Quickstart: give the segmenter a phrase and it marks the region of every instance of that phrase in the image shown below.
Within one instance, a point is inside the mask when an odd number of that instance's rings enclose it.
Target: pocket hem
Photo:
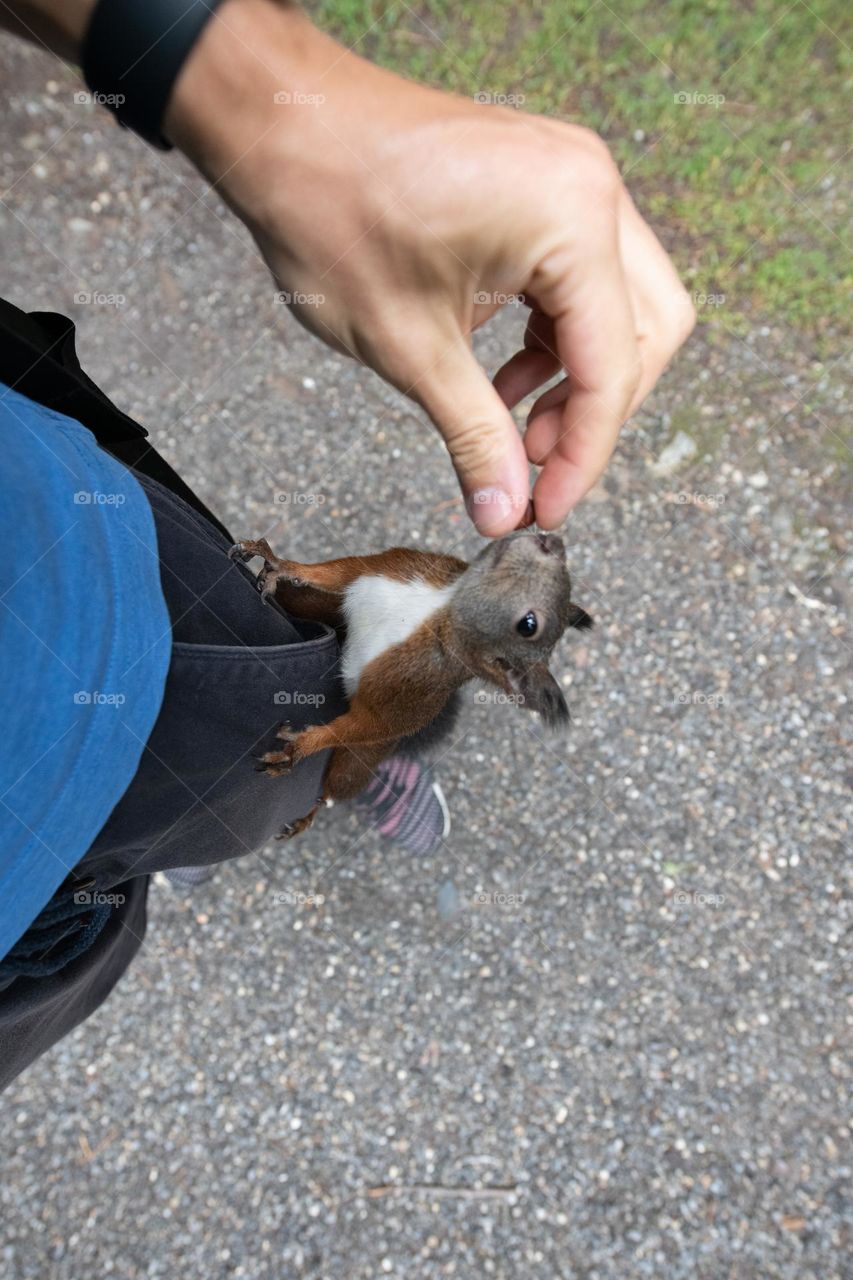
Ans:
[[[312,639],[277,645],[222,645],[181,641],[173,641],[172,648],[173,655],[185,658],[215,658],[231,661],[257,660],[259,656],[273,660],[282,658],[297,659],[304,657],[312,657],[324,648],[334,649],[338,646],[336,632],[325,624],[316,624],[324,627],[327,633]]]

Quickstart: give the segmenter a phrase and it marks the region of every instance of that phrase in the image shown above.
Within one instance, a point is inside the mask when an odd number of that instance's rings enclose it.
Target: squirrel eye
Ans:
[[[538,629],[538,621],[534,612],[530,611],[520,619],[516,625],[516,629],[518,633],[527,638],[534,636]]]

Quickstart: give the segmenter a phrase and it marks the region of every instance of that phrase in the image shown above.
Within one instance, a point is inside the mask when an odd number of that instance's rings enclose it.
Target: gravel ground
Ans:
[[[4,1096],[1,1274],[13,1280],[186,1277],[424,1278],[448,1276],[836,1280],[849,1273],[843,1197],[849,1174],[849,1061],[844,1054],[844,612],[851,561],[844,558],[840,437],[850,394],[843,363],[820,365],[802,340],[765,328],[737,338],[722,313],[720,327],[697,337],[625,439],[605,481],[568,523],[576,597],[596,615],[597,629],[565,640],[557,663],[575,718],[566,740],[546,740],[531,719],[474,697],[439,768],[455,824],[441,854],[415,862],[336,808],[295,843],[231,865],[189,899],[155,883],[146,946],[127,979],[93,1019],[31,1068]],[[150,427],[156,443],[240,535],[268,533],[276,548],[307,560],[404,542],[443,550],[475,548],[441,446],[408,403],[304,334],[282,309],[245,233],[177,156],[154,153],[75,100],[76,78],[37,53],[3,41],[0,60],[11,95],[0,155],[5,294],[22,305],[63,310],[77,319],[83,361],[112,397]],[[510,349],[522,318],[509,312],[477,342],[490,368]],[[78,295],[118,295],[120,301],[75,302]]]

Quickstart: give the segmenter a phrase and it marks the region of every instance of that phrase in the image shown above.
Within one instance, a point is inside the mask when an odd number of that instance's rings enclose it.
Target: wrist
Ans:
[[[318,41],[330,44],[297,6],[275,0],[224,0],[188,57],[176,81],[164,119],[164,133],[215,184],[232,170],[265,133],[286,122],[286,116],[273,114],[277,94],[303,92],[315,62],[311,49]]]

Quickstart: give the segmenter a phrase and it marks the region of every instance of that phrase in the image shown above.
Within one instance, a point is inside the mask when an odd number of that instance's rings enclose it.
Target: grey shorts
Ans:
[[[338,643],[331,628],[287,616],[275,603],[263,604],[247,568],[228,559],[229,538],[183,499],[148,476],[138,475],[151,504],[158,534],[161,580],[172,624],[172,655],[162,707],[132,782],[93,845],[73,873],[92,893],[121,899],[91,946],[48,975],[0,981],[0,1088],[93,1011],[106,998],[142,943],[146,924],[146,899],[150,873],[179,866],[204,865],[253,854],[311,808],[320,793],[326,754],[301,762],[289,776],[272,779],[255,769],[254,756],[273,745],[276,728],[284,719],[297,727],[327,721],[346,709],[338,669]],[[247,537],[264,531],[240,530]]]

